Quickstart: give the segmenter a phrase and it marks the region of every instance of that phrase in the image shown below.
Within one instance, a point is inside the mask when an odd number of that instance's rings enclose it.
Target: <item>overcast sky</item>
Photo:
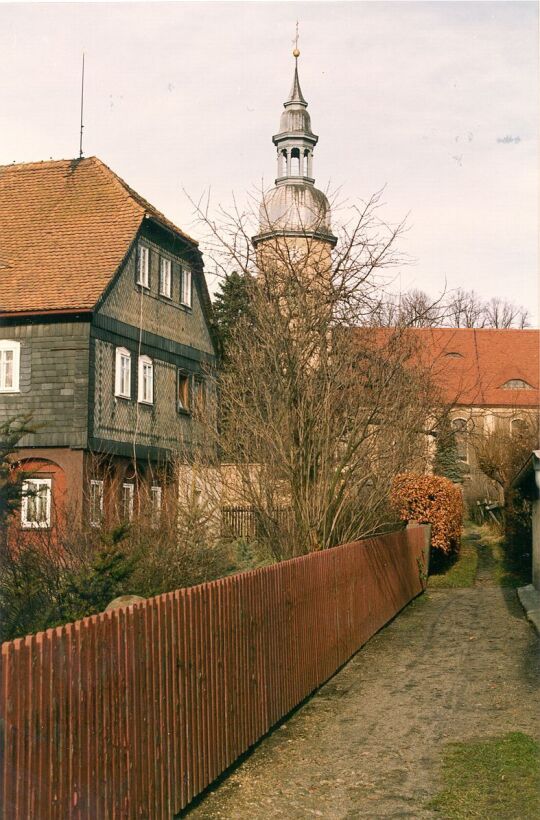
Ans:
[[[181,227],[193,233],[192,209],[182,189],[197,197],[210,186],[214,202],[230,203],[232,191],[241,202],[253,186],[274,184],[275,162],[272,141],[293,76],[292,41],[297,16],[300,21],[300,79],[319,141],[313,161],[317,187],[341,188],[341,197],[354,203],[386,185],[384,217],[395,221],[408,214],[410,229],[401,246],[416,262],[402,269],[401,288],[419,287],[437,294],[444,286],[473,288],[486,297],[498,295],[528,306],[538,322],[538,5],[533,2],[233,2],[0,4],[0,52],[2,56],[0,164],[77,156],[81,52],[86,51],[85,156],[95,154]]]

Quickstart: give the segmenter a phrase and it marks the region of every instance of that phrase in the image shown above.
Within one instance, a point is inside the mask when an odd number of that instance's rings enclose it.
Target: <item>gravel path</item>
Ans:
[[[188,812],[189,819],[265,820],[276,817],[291,820],[315,817],[337,820],[384,817],[424,819],[436,816],[424,806],[439,789],[438,775],[442,749],[445,743],[521,730],[540,739],[540,656],[538,639],[525,619],[514,591],[481,585],[471,589],[432,592],[411,604],[400,616],[372,639],[341,671],[283,725],[268,736],[237,768]]]

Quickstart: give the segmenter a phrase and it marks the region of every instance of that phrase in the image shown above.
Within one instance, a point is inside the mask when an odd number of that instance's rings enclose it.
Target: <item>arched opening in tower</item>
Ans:
[[[297,148],[293,148],[291,152],[291,176],[300,176],[300,150]]]

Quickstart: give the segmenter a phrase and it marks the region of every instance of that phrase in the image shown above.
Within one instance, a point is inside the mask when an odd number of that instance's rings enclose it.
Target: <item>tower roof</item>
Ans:
[[[281,115],[279,133],[271,137],[278,154],[278,168],[276,187],[267,192],[261,204],[260,215],[260,234],[253,239],[256,243],[272,235],[315,236],[335,245],[336,240],[331,231],[330,207],[326,196],[314,186],[312,171],[313,149],[319,138],[312,132],[310,116],[306,109],[308,104],[301,91],[298,70],[298,57],[300,53],[296,47],[293,52],[295,64],[292,88]]]
[[[303,96],[299,82],[298,69],[298,57],[295,55],[295,68],[293,82],[289,96],[289,98],[284,104],[285,108],[295,103],[307,107],[307,103]]]
[[[276,146],[282,142],[292,137],[297,138],[307,144],[314,146],[319,138],[312,132],[310,114],[306,111],[308,104],[302,93],[299,80],[298,67],[298,57],[300,52],[296,49],[293,53],[295,57],[295,66],[292,86],[288,98],[283,104],[285,109],[280,118],[280,132],[273,137],[273,141]]]

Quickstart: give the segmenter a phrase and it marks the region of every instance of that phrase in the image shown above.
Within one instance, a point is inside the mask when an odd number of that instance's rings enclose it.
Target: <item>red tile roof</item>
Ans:
[[[96,157],[78,160],[64,160],[5,166],[0,166],[0,313],[88,310],[93,307],[123,261],[145,217],[151,217],[194,245],[198,244],[133,190]]]
[[[422,363],[429,368],[436,384],[442,389],[444,400],[455,405],[476,406],[538,407],[540,399],[539,385],[540,379],[540,331],[536,329],[413,328],[408,331],[418,344],[418,355]],[[524,382],[533,389],[509,389],[502,386],[513,380]]]

